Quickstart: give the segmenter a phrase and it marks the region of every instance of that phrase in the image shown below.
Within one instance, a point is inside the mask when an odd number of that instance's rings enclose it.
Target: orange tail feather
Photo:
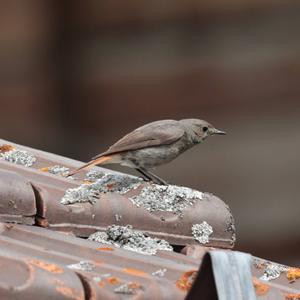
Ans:
[[[84,170],[96,165],[101,164],[108,161],[112,159],[112,157],[108,156],[102,156],[102,157],[92,160],[89,162],[78,168],[72,172],[69,173],[68,176],[73,176],[73,175],[78,173],[79,171]]]

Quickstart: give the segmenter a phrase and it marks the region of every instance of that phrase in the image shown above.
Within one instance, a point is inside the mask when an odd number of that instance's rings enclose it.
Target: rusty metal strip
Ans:
[[[294,299],[300,299],[300,269],[284,266],[279,264],[255,257],[251,257],[250,263],[251,271],[251,276],[249,281],[248,279],[248,289],[252,285],[255,294],[258,299],[279,299],[283,300]],[[186,299],[197,299],[201,298],[206,299],[219,299],[218,292],[218,285],[221,281],[214,276],[215,271],[214,268],[219,266],[219,263],[214,266],[210,257],[221,251],[210,248],[210,249],[200,246],[196,246],[187,246],[181,251],[188,255],[202,261],[199,273]],[[237,273],[243,272],[245,268],[240,267],[235,271],[231,266],[227,269],[232,271],[228,274],[226,270],[218,273],[224,276],[224,284],[227,284],[233,280]],[[232,253],[232,251],[224,250],[223,253]],[[241,299],[237,296],[232,295],[233,299]],[[237,281],[237,288],[241,288],[239,282]],[[206,254],[208,250],[210,254]],[[236,265],[234,262],[232,266]]]

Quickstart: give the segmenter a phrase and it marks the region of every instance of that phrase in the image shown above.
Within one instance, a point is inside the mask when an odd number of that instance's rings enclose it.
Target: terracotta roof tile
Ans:
[[[232,248],[235,240],[235,231],[233,218],[227,205],[214,195],[170,187],[166,190],[125,175],[96,167],[96,172],[86,178],[86,173],[74,179],[64,177],[70,169],[80,166],[79,162],[26,147],[19,146],[2,140],[0,144],[0,221],[5,223],[0,223],[0,265],[3,270],[0,276],[0,299],[116,299],[132,297],[136,299],[197,299],[237,299],[238,295],[249,295],[250,299],[299,299],[300,285],[297,268],[291,268],[229,250],[217,250],[217,248]],[[162,243],[164,250],[144,251],[155,243]],[[72,201],[77,200],[70,204],[63,204],[62,200],[69,189]],[[100,230],[95,236],[100,243],[86,239],[90,234]],[[157,203],[157,199],[168,203]],[[166,251],[171,249],[169,242],[175,251]],[[22,152],[6,153],[14,150]]]

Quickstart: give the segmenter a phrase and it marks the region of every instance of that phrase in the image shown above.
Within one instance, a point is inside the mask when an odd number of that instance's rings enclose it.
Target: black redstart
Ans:
[[[159,184],[166,184],[166,182],[148,170],[157,166],[168,163],[174,159],[179,155],[193,146],[202,142],[209,136],[216,134],[225,134],[225,132],[217,129],[207,122],[199,119],[184,119],[179,121],[173,120],[161,120],[150,123],[138,128],[126,135],[114,144],[106,151],[92,158],[92,160],[69,174],[69,176],[73,175],[81,170],[95,165],[117,163],[137,170],[147,179]]]

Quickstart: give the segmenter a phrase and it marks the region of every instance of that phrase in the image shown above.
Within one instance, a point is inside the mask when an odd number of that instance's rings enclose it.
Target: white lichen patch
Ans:
[[[196,202],[203,199],[203,193],[186,187],[181,187],[173,185],[163,186],[154,184],[150,184],[149,186],[144,187],[138,195],[129,198],[133,204],[138,207],[142,207],[152,212],[155,211],[165,211],[172,212],[181,216],[183,215],[183,210],[192,205]]]
[[[100,283],[103,279],[99,276],[95,276],[94,278],[93,276],[93,280],[97,283]]]
[[[66,266],[70,269],[84,271],[93,271],[95,269],[95,265],[91,262],[87,261],[80,261],[79,263],[73,264]]]
[[[48,172],[55,175],[59,175],[64,177],[68,176],[68,175],[70,171],[71,170],[67,167],[58,165],[56,165],[46,168],[43,169],[47,169]],[[70,178],[69,176],[68,178]]]
[[[68,189],[63,197],[60,202],[60,203],[65,205],[77,203],[90,202],[91,204],[95,203],[98,197],[99,197],[99,193],[94,189],[90,185],[84,184],[76,188],[72,188]]]
[[[260,278],[261,280],[268,281],[273,280],[279,277],[281,273],[287,271],[287,268],[284,267],[276,264],[269,264],[264,271],[263,277],[262,275]]]
[[[131,176],[116,174],[105,174],[105,175],[91,184],[92,187],[100,193],[115,192],[117,192],[121,194],[125,194],[130,191],[137,188],[143,181],[142,179]]]
[[[160,269],[152,273],[153,276],[162,277],[164,277],[167,270],[168,269],[163,268],[165,269]]]
[[[72,188],[67,190],[65,194],[61,200],[61,204],[69,204],[86,202],[95,203],[97,199],[101,193],[113,192],[117,192],[121,194],[124,194],[133,189],[136,189],[141,183],[143,179],[136,178],[132,176],[127,176],[116,174],[106,174],[90,184],[83,184],[76,188]]]
[[[123,284],[114,289],[114,292],[120,294],[125,294],[130,295],[135,293],[135,291],[131,286],[130,288],[130,283],[125,283],[127,284]]]
[[[116,222],[120,222],[122,218],[122,215],[118,214],[113,215],[115,216],[115,218]]]
[[[213,233],[213,229],[211,225],[210,225],[205,221],[204,221],[200,224],[194,224],[191,229],[192,229],[192,233],[194,237],[199,243],[203,244],[207,244],[209,241],[209,236]]]
[[[16,164],[22,165],[26,167],[30,167],[35,163],[36,159],[33,155],[24,150],[22,150],[14,149],[9,151],[1,153],[0,152],[0,157],[5,160]]]
[[[112,276],[110,273],[105,273],[107,274],[101,274],[98,276],[93,277],[93,280],[98,283]]]
[[[93,169],[89,171],[86,175],[85,180],[92,182],[96,182],[95,181],[102,178],[105,174],[106,173]]]
[[[95,241],[103,244],[107,244],[112,245],[113,243],[114,242],[110,240],[108,234],[105,232],[97,231],[99,232],[96,232],[92,234],[87,238],[90,240]],[[119,247],[119,245],[116,246]]]
[[[113,245],[117,247],[136,252],[147,255],[155,255],[158,250],[170,251],[174,250],[167,241],[147,236],[141,231],[133,230],[131,225],[124,226],[112,225],[107,228],[106,232],[97,232],[89,236],[89,240],[95,241],[101,243]]]
[[[268,281],[273,280],[277,278],[281,275],[282,272],[287,272],[289,268],[283,265],[267,261],[261,261],[261,266],[264,266],[265,268],[264,273],[260,278],[261,280]]]

